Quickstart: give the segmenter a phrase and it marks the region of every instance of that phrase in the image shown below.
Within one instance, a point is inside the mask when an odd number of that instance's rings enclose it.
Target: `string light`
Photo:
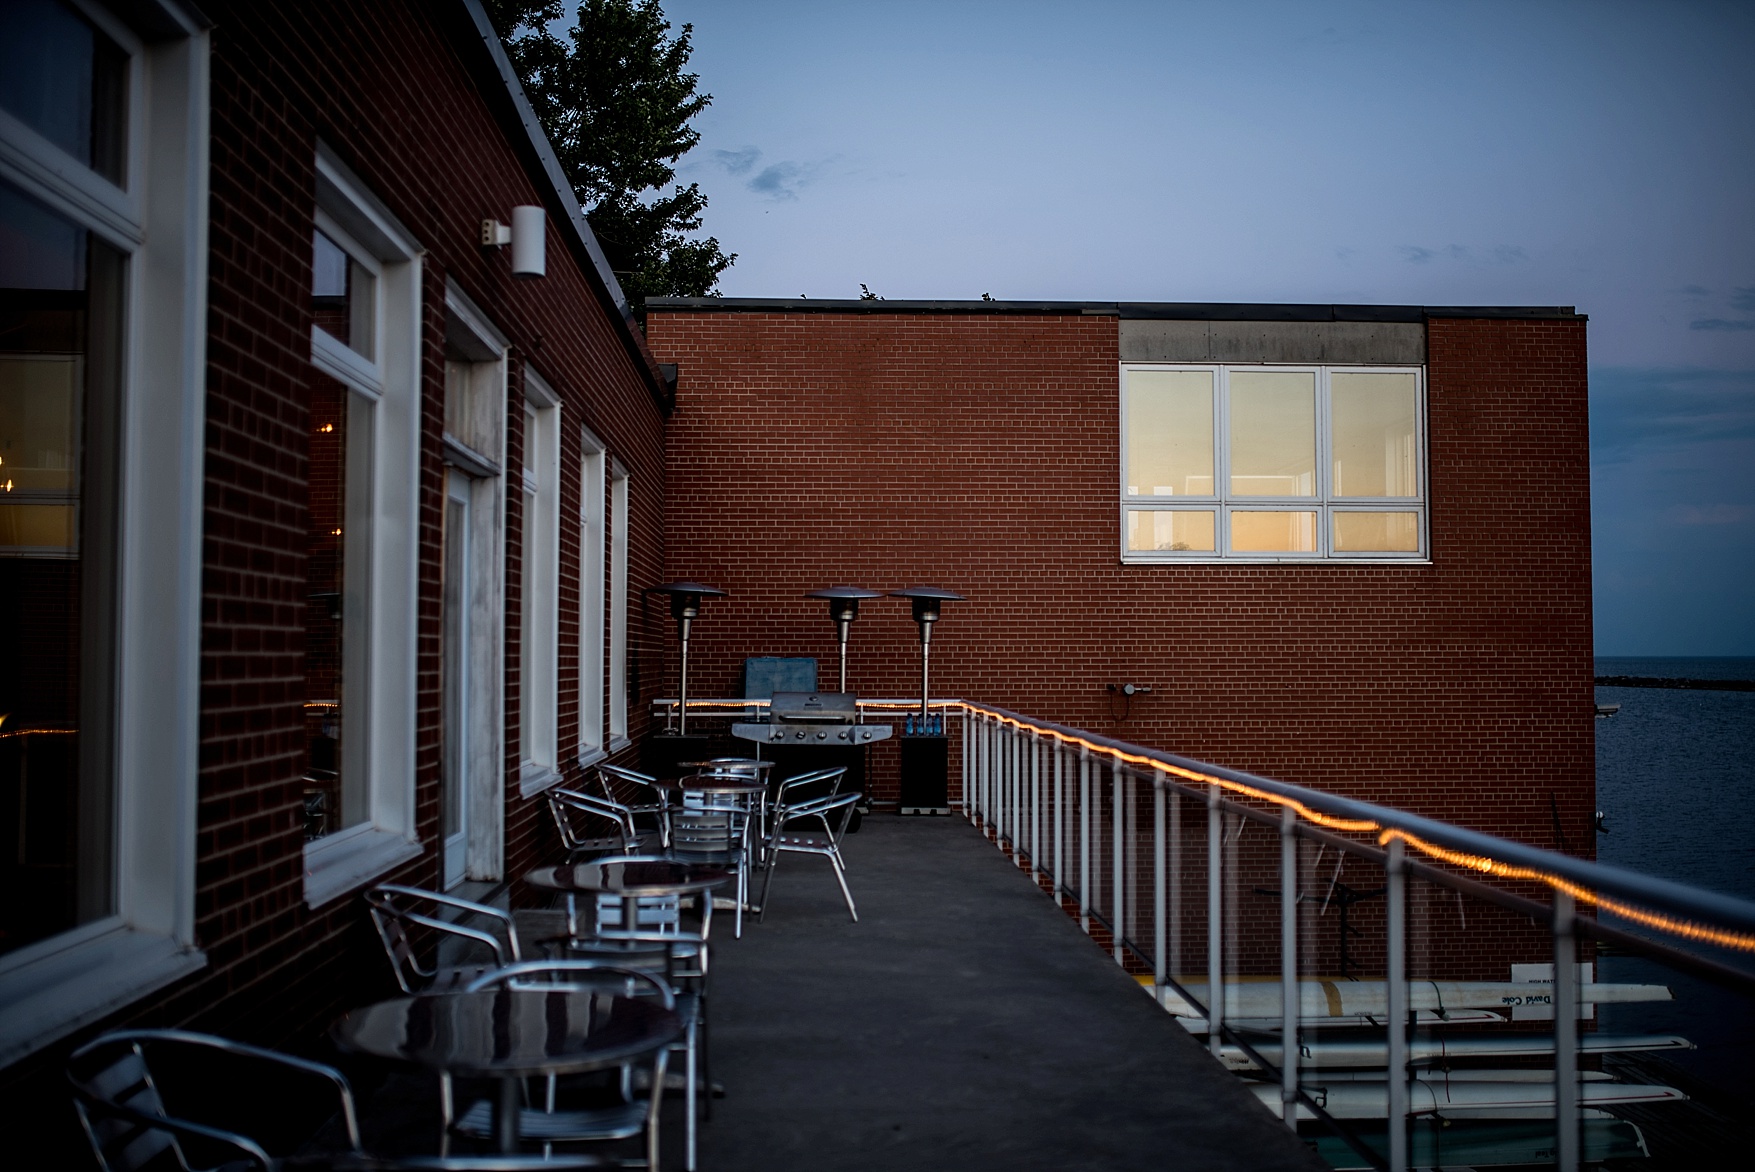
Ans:
[[[999,713],[965,701],[936,701],[931,707],[987,718],[1003,725],[1112,758],[1115,762],[1158,771],[1293,810],[1300,818],[1328,829],[1357,833],[1376,833],[1379,846],[1399,840],[1432,859],[1499,878],[1539,882],[1574,899],[1651,928],[1687,939],[1755,953],[1755,934],[1720,929],[1630,905],[1548,872],[1502,862],[1491,857],[1450,850],[1399,829],[1386,827],[1374,820],[1340,818],[1314,809],[1298,800],[1230,779],[1207,774]],[[690,708],[739,708],[768,706],[767,700],[689,700]],[[912,701],[858,701],[861,708],[888,711],[911,711],[919,706]]]
[[[334,423],[326,423],[317,430],[323,433],[329,433],[334,431]]]

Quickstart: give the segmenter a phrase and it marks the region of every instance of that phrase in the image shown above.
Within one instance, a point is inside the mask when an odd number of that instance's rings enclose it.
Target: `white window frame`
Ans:
[[[312,365],[349,387],[349,413],[371,411],[370,452],[349,451],[344,613],[349,631],[345,653],[344,784],[365,784],[366,821],[304,844],[305,900],[313,908],[327,903],[423,853],[415,822],[415,758],[421,390],[421,245],[326,146],[317,150],[317,225],[355,259],[375,271],[374,356],[369,360],[312,325]]]
[[[587,429],[581,428],[580,533],[579,574],[579,638],[578,763],[582,768],[605,758],[605,631],[606,479],[607,457],[604,445]]]
[[[446,432],[447,459],[470,476],[472,531],[469,544],[471,600],[469,650],[471,675],[478,680],[503,681],[505,669],[505,534],[507,478],[504,474],[506,443],[506,405],[509,340],[459,287],[447,280],[448,338],[465,352],[475,393],[491,403],[493,423],[486,452],[473,448]],[[505,723],[505,688],[493,686],[481,688],[468,705],[471,721],[466,738],[470,747],[466,789],[468,837],[465,865],[465,880],[498,881],[504,869]]]
[[[629,747],[628,724],[629,701],[627,685],[629,580],[629,505],[630,475],[624,466],[612,457],[610,471],[610,576],[609,599],[608,724],[608,752],[613,753]]]
[[[520,728],[525,731],[520,743],[520,794],[528,799],[561,781],[557,757],[558,687],[559,482],[561,409],[559,396],[534,370],[526,369],[525,376],[526,433],[523,477],[524,509],[534,511],[535,547],[522,549],[521,565]],[[522,530],[528,535],[532,526],[528,519]]]
[[[75,0],[75,5],[129,54],[126,186],[116,187],[5,111],[0,111],[0,178],[105,240],[128,257],[119,421],[115,664],[113,914],[0,957],[0,1068],[202,968],[207,963],[195,940],[202,488],[204,459],[210,44],[202,19],[173,0],[139,4],[156,24],[150,42],[102,7]]]
[[[1121,503],[1119,541],[1121,562],[1132,564],[1201,564],[1206,563],[1430,565],[1425,367],[1412,365],[1276,364],[1244,363],[1124,363],[1120,364],[1118,477]],[[1316,494],[1305,498],[1230,493],[1230,407],[1229,378],[1232,371],[1308,372],[1314,376],[1316,421]],[[1130,371],[1186,371],[1212,374],[1213,417],[1214,495],[1169,497],[1129,493],[1127,459],[1129,428],[1126,383]],[[1407,373],[1416,378],[1415,443],[1418,464],[1417,497],[1337,497],[1330,491],[1332,473],[1330,375],[1340,373]],[[1347,512],[1412,512],[1417,516],[1417,549],[1412,552],[1334,552],[1332,516]],[[1215,516],[1215,549],[1211,551],[1129,550],[1128,525],[1130,512],[1176,512],[1212,512]],[[1315,513],[1316,547],[1312,552],[1234,551],[1231,547],[1232,511]]]

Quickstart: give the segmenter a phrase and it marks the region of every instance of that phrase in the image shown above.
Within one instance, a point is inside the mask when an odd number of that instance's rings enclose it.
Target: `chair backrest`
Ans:
[[[364,895],[374,924],[399,985],[405,993],[421,992],[438,975],[439,965],[424,966],[414,940],[414,929],[422,929],[487,949],[493,955],[496,968],[520,960],[519,944],[511,917],[498,909],[423,889],[385,883],[368,890]],[[476,916],[495,923],[500,932],[489,932],[443,917],[447,913]]]
[[[781,783],[776,796],[776,813],[782,816],[788,807],[802,802],[837,796],[849,770],[844,766],[811,771],[791,777]]]
[[[568,990],[613,993],[628,996],[650,995],[658,997],[666,1008],[675,1008],[675,995],[670,986],[650,972],[616,965],[606,959],[580,958],[570,959],[527,961],[478,977],[465,988],[467,992],[501,989]]]
[[[571,854],[611,851],[633,851],[639,840],[631,811],[619,801],[569,789],[555,788],[548,791],[548,803],[564,848]]]
[[[671,850],[673,854],[721,854],[740,851],[745,845],[750,812],[742,807],[699,807],[687,806],[671,813]]]
[[[149,1167],[162,1168],[171,1160],[179,1169],[191,1169],[189,1152],[223,1154],[227,1170],[245,1166],[271,1172],[275,1163],[264,1148],[251,1136],[169,1116],[147,1060],[147,1047],[182,1049],[197,1069],[240,1060],[257,1068],[264,1066],[325,1082],[336,1096],[351,1150],[359,1152],[358,1121],[351,1090],[342,1074],[327,1066],[208,1035],[172,1030],[126,1030],[105,1034],[76,1050],[69,1058],[66,1073],[74,1091],[75,1108],[102,1172],[128,1172]]]
[[[622,787],[623,793],[636,795],[639,802],[664,799],[664,792],[653,776],[623,766],[601,763],[595,767],[604,796],[612,801],[625,804],[623,797],[616,792],[618,786]]]

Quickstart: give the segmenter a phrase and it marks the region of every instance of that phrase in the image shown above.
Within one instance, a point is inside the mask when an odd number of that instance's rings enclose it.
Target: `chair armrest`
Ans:
[[[221,1037],[181,1030],[143,1030],[113,1031],[103,1035],[77,1050],[68,1059],[70,1067],[91,1051],[103,1046],[163,1043],[212,1050],[282,1067],[328,1082],[335,1091],[350,1145],[357,1151],[361,1143],[357,1111],[350,1084],[340,1071],[325,1064]],[[230,1134],[216,1129],[200,1129],[234,1142]],[[261,1151],[252,1141],[238,1137],[246,1150]],[[127,1109],[104,1102],[101,1109],[120,1111]],[[200,1125],[185,1123],[186,1127],[199,1129]]]

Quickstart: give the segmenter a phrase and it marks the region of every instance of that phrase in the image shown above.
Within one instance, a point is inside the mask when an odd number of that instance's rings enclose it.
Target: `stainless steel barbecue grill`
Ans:
[[[860,724],[856,695],[844,692],[776,692],[770,702],[767,722],[734,722],[733,735],[759,744],[840,747],[861,746],[889,738],[893,729],[887,724]]]

